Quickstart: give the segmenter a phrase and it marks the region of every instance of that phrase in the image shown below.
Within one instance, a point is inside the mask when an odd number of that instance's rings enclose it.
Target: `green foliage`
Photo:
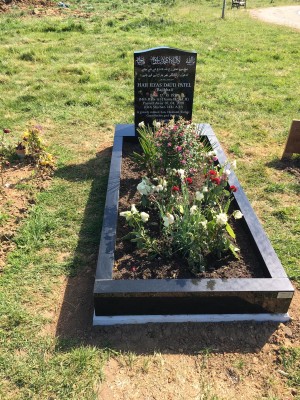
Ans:
[[[144,177],[136,188],[142,196],[140,205],[146,207],[147,212],[157,211],[160,222],[159,232],[156,232],[157,238],[151,238],[150,224],[157,224],[156,219],[149,218],[149,214],[144,212],[139,213],[134,204],[130,211],[121,212],[121,216],[125,217],[127,222],[132,229],[129,238],[141,248],[150,254],[171,257],[175,254],[181,254],[187,261],[191,269],[195,272],[203,271],[207,263],[207,258],[212,255],[220,258],[222,254],[230,250],[237,258],[238,249],[235,245],[235,234],[228,222],[229,218],[228,212],[231,199],[230,190],[236,191],[235,186],[229,188],[227,180],[230,173],[226,166],[214,165],[217,161],[217,157],[210,147],[205,144],[205,139],[197,129],[196,125],[180,119],[176,122],[172,120],[167,124],[162,125],[156,121],[152,129],[141,123],[139,130],[141,147],[144,151],[141,155],[135,154],[136,161],[147,167],[148,176]],[[189,189],[195,173],[207,177],[198,188],[196,192]],[[237,213],[232,214],[237,220]]]
[[[10,129],[5,128],[1,130],[0,137],[0,175],[1,185],[2,187],[4,184],[4,180],[3,176],[4,170],[10,166],[9,158],[11,158],[12,154],[12,147],[9,143],[7,139],[7,136],[9,136],[11,132]]]
[[[9,219],[9,215],[6,213],[4,213],[0,212],[0,227]]]
[[[17,149],[25,149],[25,154],[29,159],[36,167],[38,171],[52,170],[54,167],[54,159],[52,155],[48,152],[44,143],[41,136],[42,131],[42,127],[38,125],[31,125],[23,134],[23,140],[17,145]]]
[[[150,175],[154,175],[156,167],[157,160],[159,156],[158,150],[154,138],[153,131],[151,127],[144,127],[138,130],[139,138],[139,142],[141,146],[142,154],[134,152],[133,154],[133,158],[137,164],[140,164],[144,168],[145,168]]]
[[[298,388],[300,387],[300,350],[299,346],[294,348],[281,348],[280,351],[280,360],[283,367],[287,374],[289,382],[290,382],[291,386]]]

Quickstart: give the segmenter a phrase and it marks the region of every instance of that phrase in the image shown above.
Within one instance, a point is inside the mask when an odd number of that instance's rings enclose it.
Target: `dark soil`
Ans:
[[[240,258],[236,259],[233,255],[229,254],[220,259],[210,259],[207,271],[195,274],[190,271],[186,261],[178,256],[170,260],[159,257],[152,259],[142,251],[137,249],[134,243],[121,239],[131,231],[123,217],[119,217],[118,222],[116,248],[115,254],[114,279],[158,279],[175,278],[180,279],[197,277],[200,278],[249,278],[254,277],[258,278],[265,277],[259,255],[251,239],[243,220],[238,220],[232,223],[237,238],[236,243],[240,250]],[[129,143],[124,143],[123,151],[119,208],[119,212],[129,210],[132,204],[138,205],[140,201],[140,195],[137,191],[136,188],[143,175],[143,171],[134,162],[131,157],[133,151],[139,151],[139,145],[131,142]],[[202,179],[195,177],[193,185],[197,185],[196,181]],[[140,212],[143,209],[139,206],[137,206]]]

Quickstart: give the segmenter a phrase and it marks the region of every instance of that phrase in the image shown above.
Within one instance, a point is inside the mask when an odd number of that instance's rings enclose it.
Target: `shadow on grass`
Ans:
[[[252,322],[236,323],[202,323],[123,325],[124,326],[92,327],[93,307],[93,288],[100,237],[102,217],[105,202],[110,153],[111,149],[107,148],[98,153],[96,158],[83,165],[69,166],[58,171],[57,175],[65,180],[77,181],[89,179],[93,180],[91,189],[85,209],[83,221],[79,235],[79,239],[66,288],[57,326],[56,335],[58,339],[58,347],[62,349],[71,348],[81,345],[91,345],[101,349],[111,348],[117,351],[129,351],[139,354],[158,352],[163,353],[175,353],[195,354],[204,349],[209,349],[214,352],[238,352],[243,353],[259,351],[269,340],[278,327],[277,323],[256,323]]]
[[[107,147],[98,152],[95,158],[90,160],[84,164],[70,165],[59,169],[55,175],[64,180],[75,182],[92,180],[91,188],[85,208],[77,245],[75,252],[74,257],[67,273],[69,275],[57,324],[56,335],[61,338],[76,338],[82,340],[89,336],[92,328],[93,306],[93,287],[99,246],[103,212],[105,203],[107,182],[111,152],[111,147]]]
[[[271,168],[282,171],[285,171],[297,176],[298,178],[300,175],[300,155],[295,155],[288,159],[284,159],[282,160],[278,158],[275,158],[271,161],[265,164],[270,168]]]

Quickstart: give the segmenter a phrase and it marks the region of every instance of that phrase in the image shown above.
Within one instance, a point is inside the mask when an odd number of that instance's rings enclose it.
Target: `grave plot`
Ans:
[[[139,125],[158,123],[163,124],[170,116],[171,109],[175,120],[181,117],[181,113],[191,119],[194,82],[195,78],[195,63],[192,68],[179,67],[180,63],[190,63],[196,62],[196,54],[173,49],[160,48],[135,53],[135,66],[140,63],[142,68],[135,71],[135,125],[117,125],[115,135],[107,193],[94,292],[94,303],[95,309],[94,324],[108,324],[154,322],[199,321],[266,320],[285,321],[289,318],[287,313],[294,291],[270,243],[233,171],[228,176],[228,186],[238,189],[232,193],[234,208],[244,215],[241,225],[245,238],[240,250],[244,255],[251,254],[256,273],[244,276],[193,275],[180,278],[135,279],[135,273],[129,274],[128,279],[116,279],[115,273],[116,245],[118,223],[124,223],[119,217],[119,199],[122,171],[123,149],[138,142],[137,129]],[[218,164],[217,168],[222,168],[226,163],[226,157],[210,125],[206,124],[198,124],[197,128],[200,136],[215,153]],[[183,83],[188,90],[181,95],[186,101],[175,101]],[[166,83],[170,84],[168,92],[157,90],[164,87]],[[141,266],[137,260],[133,267],[138,270]],[[130,198],[136,190],[135,185],[130,191]],[[156,67],[157,63],[163,63],[163,67]],[[211,270],[210,260],[207,269]],[[131,260],[128,269],[133,265]],[[153,89],[152,95],[148,88]]]

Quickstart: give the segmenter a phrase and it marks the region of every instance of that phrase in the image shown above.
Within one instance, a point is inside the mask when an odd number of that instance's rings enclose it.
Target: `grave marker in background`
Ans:
[[[146,124],[152,126],[154,120],[161,122],[167,122],[174,116],[177,120],[180,116],[187,120],[191,120],[192,116],[193,99],[197,56],[197,52],[189,52],[167,47],[156,48],[134,52],[134,81],[135,103],[135,128],[141,121]]]
[[[282,157],[282,159],[289,158],[291,157],[293,153],[297,153],[300,154],[300,120],[293,120],[290,130],[289,134],[285,147]]]

